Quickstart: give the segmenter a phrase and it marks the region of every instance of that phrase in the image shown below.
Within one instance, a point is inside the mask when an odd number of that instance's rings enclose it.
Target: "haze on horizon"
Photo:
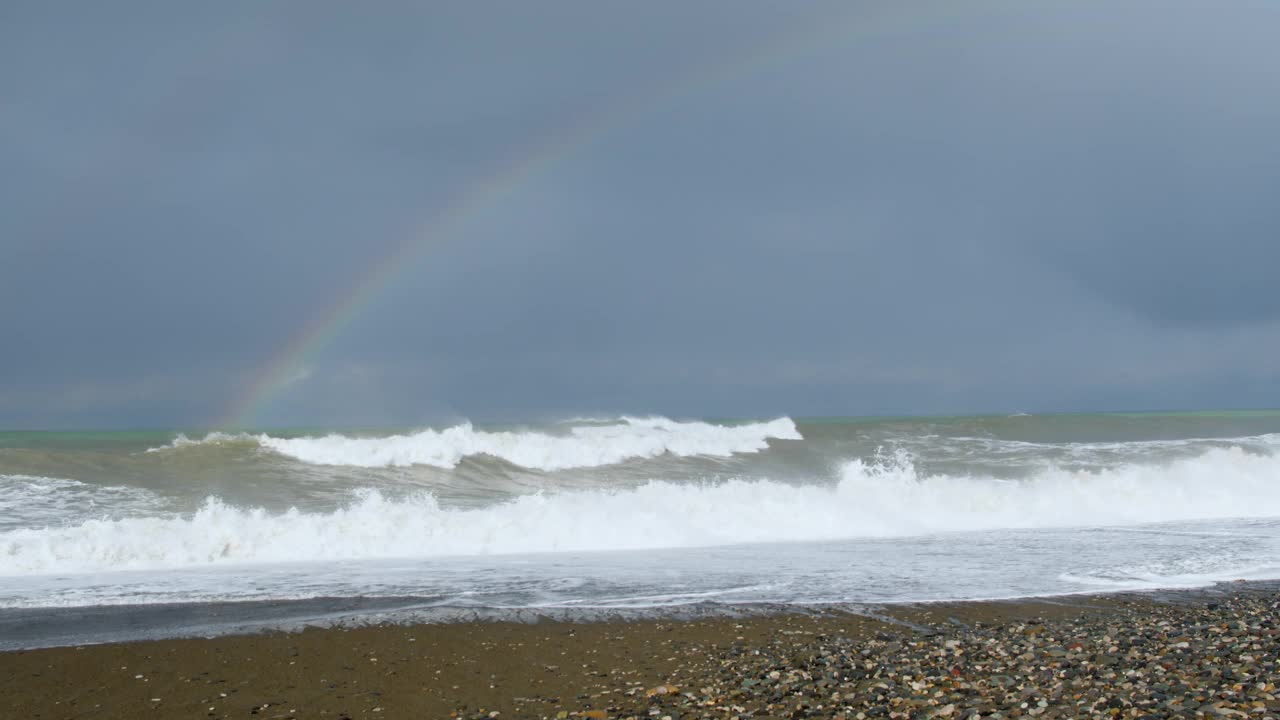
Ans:
[[[0,20],[0,428],[201,427],[225,415],[294,339],[381,261],[470,196],[487,199],[382,282],[253,409],[252,423],[264,425],[406,424],[441,418],[528,418],[614,412],[684,416],[853,415],[1280,407],[1280,140],[1278,3],[1130,0],[1072,3],[902,1],[781,3],[419,3],[365,8],[339,3],[146,4],[5,3]],[[525,176],[508,171],[543,157]]]

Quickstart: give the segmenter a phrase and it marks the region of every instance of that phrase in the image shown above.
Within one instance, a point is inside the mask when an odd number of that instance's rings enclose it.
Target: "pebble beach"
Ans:
[[[856,608],[752,617],[537,623],[492,622],[309,629],[301,632],[139,642],[0,653],[0,711],[7,717],[38,718],[573,718],[893,718],[1280,717],[1280,592],[1274,585],[1235,583],[1200,591]]]

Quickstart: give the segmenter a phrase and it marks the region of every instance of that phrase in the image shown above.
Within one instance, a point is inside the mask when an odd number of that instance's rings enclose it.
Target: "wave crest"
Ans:
[[[545,471],[602,466],[663,455],[727,457],[739,453],[752,453],[767,449],[769,439],[802,440],[793,420],[784,417],[773,421],[730,426],[699,422],[681,422],[663,418],[627,418],[608,424],[574,426],[564,435],[528,431],[520,432],[484,431],[465,423],[442,430],[429,429],[410,434],[375,437],[356,437],[334,434],[318,437],[276,437],[265,434],[257,435],[213,433],[199,441],[180,436],[169,445],[151,451],[168,450],[201,445],[252,441],[264,448],[306,463],[318,465],[373,467],[427,465],[449,469],[457,466],[464,458],[481,455],[492,456],[521,467]]]

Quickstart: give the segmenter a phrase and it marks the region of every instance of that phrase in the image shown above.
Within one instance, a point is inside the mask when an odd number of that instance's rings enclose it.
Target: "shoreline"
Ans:
[[[0,705],[14,717],[325,717],[340,718],[529,717],[666,717],[934,717],[1015,716],[1074,717],[1100,714],[1126,717],[1215,716],[1245,711],[1251,717],[1279,717],[1280,582],[1233,582],[1203,588],[987,601],[937,602],[741,616],[524,622],[497,620],[427,624],[376,624],[200,638],[152,640],[0,652]]]
[[[793,615],[818,617],[833,614],[887,617],[886,612],[914,608],[1018,603],[1067,604],[1077,600],[1130,596],[1177,603],[1215,595],[1280,591],[1280,579],[1218,581],[1206,586],[1085,591],[1054,594],[967,599],[931,599],[882,602],[748,603],[705,602],[663,606],[475,607],[436,605],[432,598],[413,596],[365,597],[321,597],[301,599],[158,603],[0,609],[0,654],[18,651],[156,641],[216,638],[383,626],[423,626],[480,623],[538,624],[543,623],[586,624],[606,622],[686,622],[699,620],[738,619]]]

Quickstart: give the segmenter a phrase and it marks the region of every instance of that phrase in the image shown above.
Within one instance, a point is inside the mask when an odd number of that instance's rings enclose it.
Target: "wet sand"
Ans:
[[[1238,585],[1201,592],[920,605],[820,614],[781,614],[764,617],[576,623],[492,622],[304,630],[300,632],[67,647],[0,653],[0,716],[8,718],[565,718],[1018,717],[1279,717],[1280,595],[1274,586]]]

